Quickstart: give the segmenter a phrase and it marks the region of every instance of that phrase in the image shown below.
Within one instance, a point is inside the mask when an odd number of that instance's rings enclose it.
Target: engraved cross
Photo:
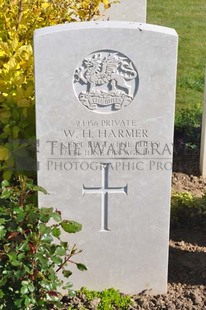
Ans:
[[[109,187],[108,183],[108,179],[109,163],[103,163],[101,164],[102,168],[102,186],[100,187],[85,187],[83,184],[82,191],[82,195],[87,194],[85,193],[92,194],[101,194],[102,198],[101,213],[101,227],[100,231],[104,232],[105,231],[109,231],[108,226],[108,194],[111,193],[115,194],[122,193],[127,195],[128,185],[127,185],[123,187]]]

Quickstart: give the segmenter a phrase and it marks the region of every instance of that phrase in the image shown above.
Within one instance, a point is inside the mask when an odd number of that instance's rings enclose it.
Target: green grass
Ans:
[[[127,310],[132,304],[132,300],[130,296],[119,292],[119,291],[113,288],[103,290],[103,291],[99,292],[95,291],[91,291],[86,288],[82,288],[81,290],[76,292],[77,296],[80,297],[84,296],[85,301],[85,297],[88,302],[94,301],[96,298],[98,301],[98,306],[95,307],[95,309],[100,310]],[[77,309],[71,306],[67,309],[69,310],[73,310]],[[84,310],[89,309],[86,307],[87,308],[82,307],[81,309]]]
[[[206,61],[206,0],[147,0],[147,23],[154,24],[174,28],[177,32],[179,36],[178,65],[177,87],[176,108],[176,123],[181,117],[181,113],[185,111],[190,111],[194,109],[200,113],[195,113],[196,117],[194,121],[198,124],[200,123],[200,119],[202,108],[204,88],[204,84]]]

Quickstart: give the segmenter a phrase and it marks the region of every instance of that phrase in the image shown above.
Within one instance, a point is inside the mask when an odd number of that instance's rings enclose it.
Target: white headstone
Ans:
[[[108,20],[113,21],[111,20],[122,21],[143,22],[144,24],[146,21],[146,11],[147,1],[145,0],[120,0],[120,1],[114,4],[102,14],[103,15],[98,18],[100,20]]]
[[[53,207],[61,210],[64,218],[74,220],[83,224],[83,229],[80,233],[70,236],[71,243],[76,243],[84,252],[77,258],[89,268],[83,273],[76,271],[71,279],[75,288],[86,287],[97,290],[113,287],[127,293],[137,293],[148,288],[152,294],[165,293],[167,284],[169,225],[170,205],[173,131],[177,56],[177,33],[171,29],[150,25],[125,22],[89,22],[61,25],[37,30],[35,34],[36,121],[37,125],[37,137],[40,143],[38,158],[40,168],[38,174],[39,184],[48,190],[49,195],[39,195],[40,206]]]
[[[201,174],[205,179],[206,175],[206,79],[205,77],[205,82],[204,97],[203,110],[202,121],[201,138],[200,156],[200,172]]]

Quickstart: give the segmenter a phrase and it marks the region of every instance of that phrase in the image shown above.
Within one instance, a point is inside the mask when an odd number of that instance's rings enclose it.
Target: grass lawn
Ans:
[[[147,23],[170,27],[175,29],[179,36],[178,66],[177,89],[176,112],[176,124],[189,125],[191,120],[191,126],[200,124],[204,89],[204,84],[206,61],[206,0],[147,0]]]

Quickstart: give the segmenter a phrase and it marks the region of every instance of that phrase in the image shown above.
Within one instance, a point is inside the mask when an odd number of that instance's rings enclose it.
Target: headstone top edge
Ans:
[[[134,22],[122,21],[91,21],[87,22],[75,22],[64,24],[62,24],[36,29],[34,33],[34,37],[37,37],[64,31],[75,30],[84,29],[88,29],[97,28],[95,29],[107,28],[112,29],[110,28],[116,29],[114,28],[122,29],[120,28],[129,29],[136,29],[140,31],[157,32],[164,34],[176,36],[177,37],[178,36],[175,30],[176,29],[151,24]]]

